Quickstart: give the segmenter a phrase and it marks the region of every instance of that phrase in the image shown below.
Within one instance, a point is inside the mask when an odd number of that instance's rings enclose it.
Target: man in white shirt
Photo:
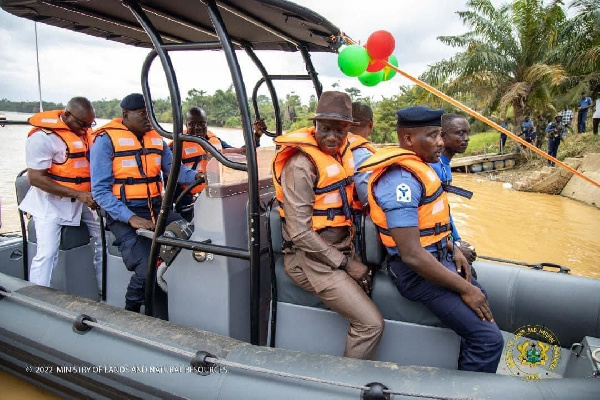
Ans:
[[[27,176],[32,186],[18,208],[34,217],[37,242],[37,250],[30,267],[29,282],[49,287],[53,269],[57,265],[61,226],[79,226],[82,219],[87,225],[91,236],[95,239],[95,254],[94,261],[98,286],[101,287],[101,248],[99,223],[92,210],[96,210],[98,206],[92,197],[90,190],[89,150],[91,142],[91,127],[95,125],[95,112],[89,100],[83,97],[74,97],[68,103],[65,110],[46,111],[33,115],[28,121],[33,127],[26,142],[26,154]]]

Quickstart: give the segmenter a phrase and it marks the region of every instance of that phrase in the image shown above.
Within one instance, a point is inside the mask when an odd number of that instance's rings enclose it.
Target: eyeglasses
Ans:
[[[80,127],[85,129],[90,128],[96,126],[96,121],[94,120],[90,123],[88,123],[79,119],[76,117],[71,113],[67,111],[67,112],[77,123]]]
[[[205,121],[201,121],[203,122],[198,122],[188,123],[185,125],[189,128],[192,128],[203,127],[207,126],[207,122]]]

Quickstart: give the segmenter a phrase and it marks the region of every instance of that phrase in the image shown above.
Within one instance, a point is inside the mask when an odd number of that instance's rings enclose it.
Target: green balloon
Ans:
[[[384,73],[383,77],[383,81],[387,81],[391,79],[395,76],[397,72],[393,69],[386,65],[383,69],[383,73]],[[396,56],[392,54],[393,55],[389,55],[388,62],[396,67],[398,67],[398,61]]]
[[[384,73],[383,70],[379,70],[381,71],[373,72],[365,72],[358,76],[359,81],[365,86],[371,87],[376,85],[383,80]]]
[[[356,45],[350,45],[343,48],[338,55],[338,65],[340,69],[345,75],[353,77],[359,76],[361,74],[365,71],[369,63],[369,57],[367,51],[362,46]]]

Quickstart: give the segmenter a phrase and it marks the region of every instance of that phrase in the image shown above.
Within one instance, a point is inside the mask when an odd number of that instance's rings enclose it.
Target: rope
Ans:
[[[207,356],[204,361],[212,364],[259,373],[310,382],[365,391],[370,391],[369,386],[356,385],[340,382],[304,376],[257,367]],[[184,350],[157,342],[151,339],[144,338],[128,332],[122,331],[100,323],[87,320],[83,320],[82,324],[123,337],[127,338],[135,342],[142,343],[161,350],[177,354],[193,360],[197,353]],[[0,295],[65,318],[71,320],[79,316],[80,314],[62,311],[54,307],[43,305],[36,301],[19,294],[5,291],[0,288]],[[452,397],[397,391],[385,389],[383,393],[439,400],[467,400],[471,397]]]
[[[353,389],[357,389],[363,391],[367,391],[371,390],[368,386],[356,385],[335,381],[318,378],[309,377],[257,367],[219,359],[211,357],[206,357],[205,360],[210,363],[227,367],[236,368],[252,372],[256,372],[298,380],[324,384]],[[463,400],[472,399],[469,397],[452,397],[415,393],[383,389],[384,393],[406,396],[410,396],[420,398],[424,398],[440,400]]]
[[[424,89],[448,102],[498,131],[502,132],[524,146],[541,156],[557,164],[568,171],[600,188],[600,183],[551,156],[535,146],[527,142],[518,136],[480,114],[458,101],[435,88],[405,72],[385,60],[381,60],[389,67]],[[343,37],[349,44],[356,44],[354,41],[346,36]]]

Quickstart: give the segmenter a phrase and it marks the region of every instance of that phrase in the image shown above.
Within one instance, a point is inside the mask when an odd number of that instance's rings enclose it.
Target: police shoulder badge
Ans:
[[[410,203],[411,201],[411,190],[410,188],[407,184],[403,183],[397,186],[396,191],[397,202],[405,202]]]

